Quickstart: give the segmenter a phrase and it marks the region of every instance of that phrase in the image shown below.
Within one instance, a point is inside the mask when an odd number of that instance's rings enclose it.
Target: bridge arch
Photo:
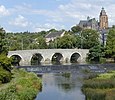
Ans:
[[[18,66],[22,65],[20,64],[23,59],[21,55],[17,54],[13,54],[9,56],[11,57],[9,58],[12,58],[13,62],[12,61],[12,65]]]
[[[62,63],[64,59],[64,58],[63,54],[62,54],[58,52],[54,53],[53,54],[51,57],[51,62],[54,63]]]
[[[71,54],[70,58],[70,62],[73,63],[77,63],[81,61],[81,54],[77,52],[75,52]]]
[[[22,65],[31,65],[31,58],[32,58],[34,54],[39,53],[40,53],[43,58],[40,62],[42,63],[49,64],[51,63],[53,55],[55,54],[55,55],[57,54],[60,59],[59,61],[64,61],[66,63],[70,63],[70,60],[73,61],[75,60],[76,61],[74,58],[74,56],[77,60],[78,61],[81,63],[84,63],[85,61],[85,57],[86,59],[87,53],[90,51],[86,49],[35,49],[33,50],[21,50],[13,51],[9,51],[7,56],[10,58],[12,55],[16,55],[20,56],[21,59],[19,64]],[[80,55],[79,57],[75,55]],[[59,56],[60,54],[60,58]]]
[[[42,61],[43,63],[44,58],[42,54],[40,53],[36,53],[32,54],[32,55],[30,59],[31,65],[40,65],[41,63]]]

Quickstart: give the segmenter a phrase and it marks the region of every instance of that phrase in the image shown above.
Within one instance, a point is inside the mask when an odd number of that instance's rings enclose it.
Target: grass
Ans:
[[[84,83],[82,87],[82,90],[86,97],[86,100],[115,100],[115,93],[114,95],[115,91],[115,71],[113,71],[103,74],[98,75],[98,76],[91,79],[92,78],[85,80],[84,79]]]
[[[115,71],[112,71],[104,74],[100,74],[97,78],[98,79],[110,79],[115,76]]]
[[[3,84],[0,86],[0,100],[34,100],[34,99],[40,90],[42,86],[41,84],[41,80],[37,77],[37,75],[33,73],[29,73],[25,71],[22,69],[16,70],[18,69],[14,69],[13,71],[12,69],[12,79],[9,83]]]

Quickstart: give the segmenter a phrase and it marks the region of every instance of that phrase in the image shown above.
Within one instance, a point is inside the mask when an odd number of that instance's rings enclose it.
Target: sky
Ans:
[[[70,30],[72,26],[74,26],[78,24],[80,20],[86,20],[88,16],[91,18],[96,18],[96,20],[99,20],[99,15],[102,8],[103,6],[108,16],[109,24],[109,26],[115,25],[115,0],[0,0],[0,27],[3,27],[6,31],[7,32],[27,32],[25,31],[34,32],[38,32],[43,30],[46,31],[53,29],[62,30],[60,29]]]

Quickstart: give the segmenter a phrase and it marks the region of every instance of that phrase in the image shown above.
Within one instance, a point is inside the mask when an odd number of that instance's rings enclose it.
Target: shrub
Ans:
[[[0,67],[1,67],[6,70],[10,72],[12,68],[11,65],[11,59],[6,56],[7,55],[0,54]]]
[[[6,83],[10,81],[11,79],[11,73],[7,71],[0,67],[0,82],[2,83]]]
[[[101,57],[100,60],[100,62],[101,64],[106,63],[106,58]]]

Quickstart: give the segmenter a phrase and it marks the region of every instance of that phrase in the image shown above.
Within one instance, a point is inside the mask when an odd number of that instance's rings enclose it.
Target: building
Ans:
[[[59,31],[57,32],[51,32],[45,36],[46,40],[46,43],[49,43],[50,41],[54,41],[55,39],[59,37],[63,37],[65,33],[65,31]]]
[[[102,7],[99,17],[99,23],[98,20],[97,22],[95,18],[89,19],[91,18],[87,17],[87,20],[80,20],[79,24],[78,24],[81,28],[86,29],[90,29],[97,30],[100,34],[100,42],[104,45],[106,45],[106,41],[108,33],[110,28],[108,26],[108,17],[103,7]]]
[[[97,22],[95,18],[89,19],[91,18],[87,17],[87,20],[80,20],[79,24],[78,24],[81,28],[85,29],[89,29],[98,30],[99,26],[98,25],[98,20]]]
[[[102,8],[102,9],[99,16],[99,26],[100,38],[102,45],[105,46],[106,45],[106,41],[109,30],[108,23],[108,17],[103,7]]]
[[[103,7],[102,8],[102,9],[100,13],[99,20],[99,26],[100,30],[107,29],[108,29],[108,17]]]

